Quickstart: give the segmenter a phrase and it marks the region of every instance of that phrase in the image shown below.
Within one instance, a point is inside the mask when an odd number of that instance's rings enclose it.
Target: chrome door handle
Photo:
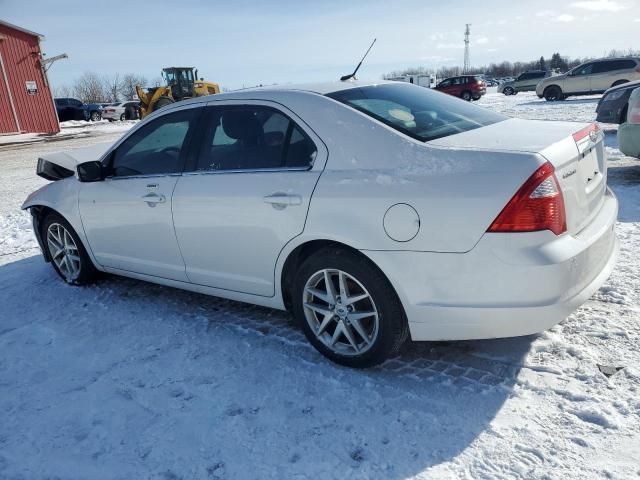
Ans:
[[[166,201],[166,197],[162,194],[157,194],[152,192],[143,196],[142,199],[150,206],[154,207],[156,204],[161,203],[165,203]]]
[[[283,209],[289,206],[297,206],[302,204],[302,200],[301,196],[294,194],[288,194],[281,192],[277,192],[270,195],[263,197],[264,202],[270,204],[277,209]]]

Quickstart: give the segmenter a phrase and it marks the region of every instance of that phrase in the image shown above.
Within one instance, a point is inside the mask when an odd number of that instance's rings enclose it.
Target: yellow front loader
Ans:
[[[136,91],[140,101],[140,118],[143,118],[149,114],[163,107],[172,103],[190,98],[220,93],[220,89],[218,83],[207,82],[202,79],[197,80],[197,70],[192,67],[169,67],[163,69],[162,76],[168,85],[164,86],[152,87],[145,89],[139,85],[136,86]]]

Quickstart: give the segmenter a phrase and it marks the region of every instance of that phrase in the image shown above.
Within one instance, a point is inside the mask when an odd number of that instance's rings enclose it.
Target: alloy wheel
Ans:
[[[67,282],[71,283],[79,277],[81,269],[81,262],[80,253],[74,239],[64,226],[58,223],[53,223],[48,227],[47,234],[47,241],[52,260]]]
[[[379,314],[372,297],[364,286],[354,277],[343,271],[335,269],[325,269],[317,272],[310,277],[305,286],[303,293],[303,306],[305,317],[314,335],[327,347],[335,353],[346,356],[360,355],[369,350],[374,344],[377,338],[379,330]]]

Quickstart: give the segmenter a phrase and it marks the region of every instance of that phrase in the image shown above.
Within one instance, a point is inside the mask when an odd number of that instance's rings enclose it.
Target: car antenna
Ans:
[[[357,72],[362,64],[364,60],[375,43],[377,39],[375,37],[373,41],[359,63],[355,69],[351,74],[343,76],[339,79],[342,81],[346,81],[354,78],[355,80],[355,76]]]

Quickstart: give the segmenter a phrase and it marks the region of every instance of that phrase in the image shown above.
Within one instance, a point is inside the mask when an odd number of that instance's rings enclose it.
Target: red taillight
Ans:
[[[596,124],[594,123],[589,125],[589,126],[582,129],[572,135],[576,143],[585,138],[592,132],[598,132],[600,127]]]
[[[487,232],[528,232],[549,230],[558,236],[566,231],[566,216],[563,196],[554,173],[554,167],[548,162],[543,165],[524,183],[490,226]]]

